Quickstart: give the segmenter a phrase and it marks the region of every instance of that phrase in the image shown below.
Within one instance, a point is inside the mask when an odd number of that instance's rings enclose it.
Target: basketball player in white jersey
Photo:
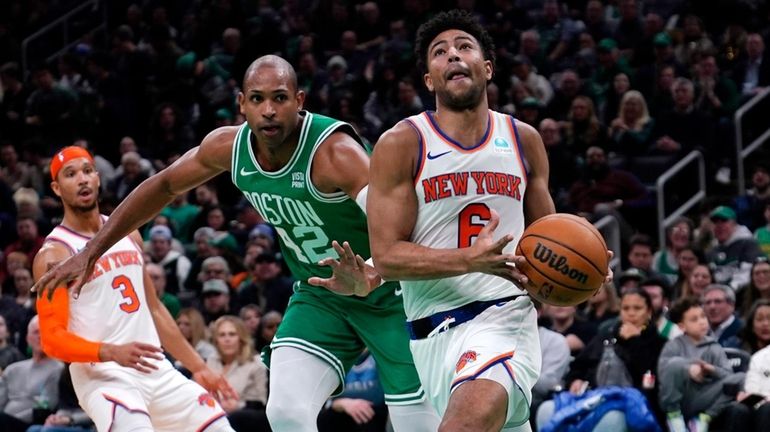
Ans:
[[[224,377],[211,371],[182,335],[171,316],[159,300],[144,267],[141,237],[135,232],[115,243],[101,258],[77,299],[70,298],[66,287],[54,290],[51,298],[42,297],[37,300],[43,350],[52,357],[69,362],[73,384],[80,404],[100,431],[124,432],[131,431],[183,431],[232,432],[225,413],[212,396],[231,398],[237,396]],[[97,202],[100,181],[91,155],[80,147],[67,147],[58,152],[51,161],[52,188],[65,205],[63,222],[53,229],[34,261],[34,275],[37,280],[50,268],[83,248],[107,219],[99,213]],[[191,371],[198,384],[185,378],[162,355],[161,345]]]
[[[415,51],[425,72],[424,83],[436,96],[436,112],[424,112],[400,122],[379,139],[372,157],[367,205],[371,245],[375,268],[386,280],[402,280],[405,309],[412,339],[410,345],[421,382],[435,408],[443,418],[439,431],[472,431],[527,430],[531,390],[539,375],[541,362],[535,309],[522,287],[526,277],[514,267],[523,258],[514,256],[515,244],[527,224],[555,211],[548,189],[548,163],[542,140],[533,128],[508,116],[488,109],[486,86],[493,74],[494,48],[488,33],[466,12],[440,13],[419,28]]]

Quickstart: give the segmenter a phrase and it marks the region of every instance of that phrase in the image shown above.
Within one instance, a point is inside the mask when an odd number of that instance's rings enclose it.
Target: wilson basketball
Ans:
[[[532,297],[544,303],[559,306],[577,305],[592,296],[601,285],[606,277],[608,265],[607,246],[600,233],[585,219],[574,215],[559,213],[546,216],[532,223],[524,232],[517,246],[516,254],[526,257],[526,263],[516,267],[529,278],[525,288]]]

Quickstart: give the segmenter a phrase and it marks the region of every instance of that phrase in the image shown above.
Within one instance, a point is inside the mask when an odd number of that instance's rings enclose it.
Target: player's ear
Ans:
[[[492,62],[489,60],[485,60],[484,63],[486,80],[488,81],[492,79],[494,72]]]
[[[304,102],[306,97],[306,93],[302,90],[297,90],[296,95],[296,103],[297,101],[298,110],[302,110],[304,106]]]
[[[52,190],[57,196],[61,197],[60,186],[58,182],[59,181],[53,180],[50,184]]]
[[[245,95],[240,90],[237,95],[237,104],[239,105],[239,109],[240,113],[245,115],[244,109],[243,106],[245,102]]]
[[[432,79],[429,73],[425,73],[423,77],[424,78],[424,82],[427,88],[430,92],[433,92],[434,90]]]

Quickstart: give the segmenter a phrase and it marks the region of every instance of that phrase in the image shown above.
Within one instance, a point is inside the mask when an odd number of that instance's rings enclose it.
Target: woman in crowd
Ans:
[[[635,90],[630,90],[624,94],[621,100],[618,115],[612,122],[610,128],[610,135],[617,152],[626,157],[640,156],[646,154],[649,147],[652,141],[652,134],[654,127],[654,120],[650,117],[644,96],[639,92]]]
[[[691,272],[686,285],[682,287],[680,297],[685,297],[690,296],[701,297],[704,293],[706,287],[714,282],[714,276],[710,267],[705,264],[698,264]]]
[[[257,337],[261,322],[262,314],[260,307],[255,304],[247,304],[240,309],[239,316],[244,323],[255,347],[257,346]]]
[[[597,329],[601,328],[602,323],[617,317],[619,313],[619,301],[616,288],[613,284],[603,284],[595,294],[587,300],[587,305],[583,311],[583,316],[585,320],[593,324]]]
[[[689,279],[692,272],[697,265],[705,262],[705,258],[700,250],[692,244],[691,244],[680,250],[677,257],[678,275],[677,279],[672,288],[670,300],[672,301],[680,297],[682,292],[686,290],[689,292]]]
[[[212,325],[216,350],[216,354],[207,360],[208,366],[214,371],[223,374],[233,388],[238,393],[239,399],[224,399],[220,401],[222,408],[227,412],[231,424],[236,431],[260,431],[267,430],[267,421],[265,413],[265,407],[267,400],[267,368],[254,353],[251,338],[243,321],[235,316],[226,315],[217,319]]]
[[[675,223],[666,229],[666,245],[654,254],[653,261],[653,271],[666,277],[670,284],[676,283],[679,273],[678,257],[680,252],[689,246],[692,241],[693,222],[689,218],[681,217],[675,221]]]
[[[176,321],[181,332],[187,340],[204,360],[210,358],[216,353],[216,349],[212,344],[208,342],[204,320],[200,312],[194,308],[186,308],[181,310]]]
[[[759,257],[752,265],[749,284],[739,291],[737,305],[740,309],[741,316],[747,314],[757,299],[763,299],[770,300],[770,261],[764,257]]]
[[[744,344],[743,349],[753,354],[770,345],[770,300],[766,299],[758,299],[752,306],[745,320],[745,325],[742,338]]]
[[[608,140],[607,129],[598,119],[593,101],[588,96],[576,96],[567,115],[567,121],[563,125],[565,133],[565,141],[572,152],[577,155],[585,155],[587,149],[592,146],[597,146],[606,150],[608,146]]]
[[[605,341],[614,341],[614,352],[627,370],[631,385],[645,395],[654,412],[658,413],[657,396],[657,383],[653,382],[657,372],[658,359],[666,340],[659,335],[655,325],[651,323],[653,312],[652,300],[646,292],[638,288],[630,288],[621,295],[620,321],[605,333],[596,335],[580,354],[575,359],[570,366],[570,370],[565,379],[566,386],[572,394],[580,395],[588,387],[597,388],[601,383],[597,383],[597,374],[605,347]],[[625,415],[619,411],[609,411],[598,423],[594,430],[625,430]],[[552,400],[542,404],[537,414],[537,422],[539,429],[553,416],[555,404]],[[649,373],[648,378],[643,377]]]

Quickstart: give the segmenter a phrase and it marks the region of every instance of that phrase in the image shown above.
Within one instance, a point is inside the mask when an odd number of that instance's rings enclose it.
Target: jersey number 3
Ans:
[[[119,275],[113,279],[112,284],[111,283],[113,289],[119,290],[123,298],[129,300],[120,304],[120,309],[127,313],[131,313],[135,312],[139,309],[140,303],[133,285],[130,279],[124,275]]]
[[[481,230],[485,227],[487,222],[491,219],[491,212],[489,208],[486,204],[478,203],[473,203],[468,205],[459,213],[458,220],[458,248],[465,248],[470,247],[474,238],[478,236]]]

